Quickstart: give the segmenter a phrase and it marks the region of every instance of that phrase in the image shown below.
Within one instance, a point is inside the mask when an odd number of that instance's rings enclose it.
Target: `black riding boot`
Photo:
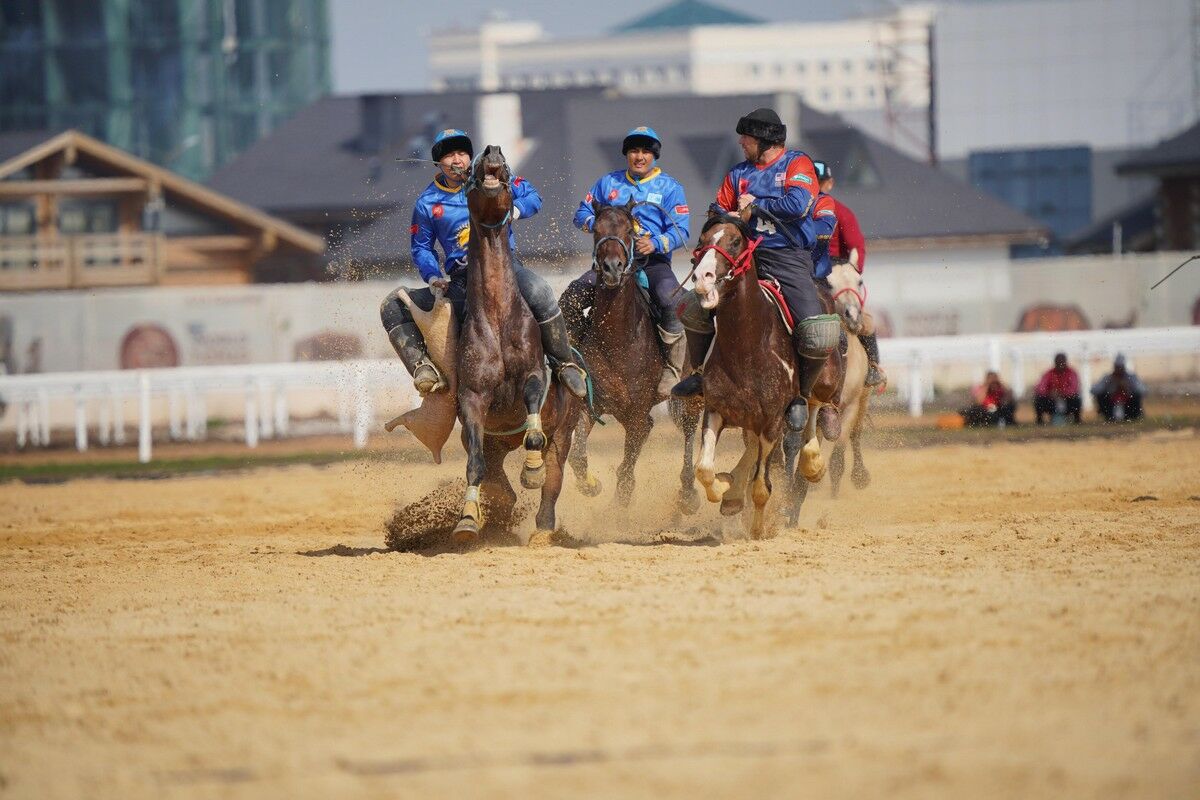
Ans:
[[[566,320],[561,313],[540,324],[543,348],[550,360],[558,381],[578,398],[585,399],[587,395],[587,375],[583,368],[576,362],[569,340]]]
[[[868,370],[864,382],[864,386],[873,387],[885,383],[886,377],[878,366],[879,360],[879,350],[876,335],[872,333],[867,335],[861,335],[857,337],[864,348],[868,361]]]
[[[392,345],[414,380],[414,384],[421,395],[444,390],[447,385],[440,373],[429,358],[428,352],[423,336],[415,322],[404,322],[387,332]]]
[[[793,333],[793,342],[798,358],[798,373],[799,393],[785,411],[785,424],[793,431],[804,431],[809,413],[807,402],[826,360],[839,341],[841,329],[839,318],[835,315],[821,315],[803,319],[796,327]]]
[[[703,364],[711,346],[715,332],[697,332],[687,328],[686,335],[687,351],[691,361],[694,372],[671,388],[671,394],[680,397],[703,396],[702,370]]]

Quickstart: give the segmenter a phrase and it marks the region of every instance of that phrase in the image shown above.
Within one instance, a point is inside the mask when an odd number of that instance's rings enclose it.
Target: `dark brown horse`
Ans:
[[[596,205],[592,267],[599,275],[591,315],[582,332],[574,331],[595,386],[594,414],[611,414],[625,429],[624,457],[617,471],[616,504],[627,506],[635,486],[634,468],[653,425],[651,409],[664,399],[668,399],[670,413],[684,435],[684,455],[678,506],[686,513],[693,513],[699,503],[692,470],[695,435],[702,408],[699,398],[664,398],[656,392],[663,363],[653,318],[637,284],[634,251],[635,232],[632,200],[625,206]],[[592,416],[581,415],[570,460],[580,492],[590,496],[600,493],[599,480],[588,472],[587,439],[594,424]]]
[[[466,188],[470,215],[466,316],[459,341],[457,399],[464,446],[468,454],[467,485],[462,513],[453,535],[457,543],[475,542],[484,523],[480,494],[481,483],[501,509],[511,510],[517,498],[502,468],[505,455],[523,444],[526,455],[520,483],[527,488],[541,488],[542,494],[531,544],[547,544],[555,527],[555,508],[574,429],[580,409],[579,401],[548,377],[539,330],[529,308],[520,295],[513,270],[507,230],[512,212],[511,174],[499,147],[489,145],[474,163]]]
[[[753,257],[753,241],[749,229],[738,217],[713,217],[705,224],[696,252],[695,291],[703,307],[715,310],[716,335],[704,368],[704,412],[702,447],[696,474],[710,501],[720,502],[723,515],[742,512],[746,488],[750,485],[753,510],[750,526],[751,537],[760,538],[766,530],[765,509],[772,490],[769,472],[773,455],[785,431],[784,411],[799,391],[793,341],[774,305],[763,295]],[[802,478],[817,483],[826,471],[814,427],[822,405],[833,402],[840,382],[840,354],[835,351],[825,366],[809,399],[808,423],[802,437],[801,463],[792,487]],[[744,453],[732,473],[716,473],[714,463],[716,445],[724,427],[737,427],[743,430]]]

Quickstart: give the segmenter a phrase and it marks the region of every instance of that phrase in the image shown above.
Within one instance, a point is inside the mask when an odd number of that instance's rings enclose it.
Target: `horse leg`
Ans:
[[[490,524],[500,529],[507,529],[511,524],[512,514],[516,505],[517,495],[504,469],[504,460],[510,450],[500,440],[493,437],[486,437],[484,443],[485,472],[482,487],[482,500]]]
[[[791,487],[790,508],[788,518],[788,524],[793,527],[797,525],[803,504],[809,491],[809,484],[798,469],[793,475],[791,481]]]
[[[556,504],[562,488],[566,464],[569,458],[572,432],[576,426],[571,424],[569,411],[563,408],[562,412],[568,418],[553,429],[549,457],[546,463],[546,473],[541,493],[541,500],[535,521],[536,529],[529,539],[528,546],[545,546],[551,544],[553,533],[556,527]]]
[[[576,479],[576,486],[580,493],[588,497],[596,497],[602,489],[601,481],[593,474],[589,472],[588,451],[588,439],[595,423],[588,414],[583,414],[573,432],[573,445],[569,458],[569,462]]]
[[[828,469],[831,482],[831,497],[836,499],[838,495],[841,480],[843,476],[845,468],[845,445],[844,441],[839,439],[835,443],[829,461]]]
[[[704,488],[709,502],[720,502],[723,494],[729,488],[727,483],[720,486],[716,486],[715,459],[715,449],[723,427],[723,421],[721,415],[714,411],[705,411],[703,419],[703,429],[700,461],[695,468],[695,478]]]
[[[800,452],[802,443],[801,433],[786,429],[783,439],[784,468],[786,476],[792,477],[795,473],[797,458]]]
[[[524,399],[527,409],[526,429],[523,442],[525,451],[525,458],[520,480],[523,487],[527,489],[541,488],[546,478],[546,468],[543,453],[546,443],[546,438],[542,428],[540,409],[544,384],[544,376],[540,371],[527,377],[524,387]]]
[[[803,432],[804,445],[801,451],[799,471],[803,474],[804,478],[812,483],[817,483],[823,478],[826,470],[826,465],[822,456],[820,443],[816,431],[816,419],[818,415],[820,404],[814,401],[810,405],[810,413]],[[814,404],[817,408],[811,408]]]
[[[871,481],[870,474],[863,460],[861,446],[861,427],[857,424],[850,432],[850,439],[854,461],[851,474],[852,481],[855,488],[860,490],[865,489],[869,486]]]
[[[478,540],[484,520],[480,497],[480,486],[486,473],[486,460],[484,454],[484,440],[483,419],[488,404],[486,398],[477,393],[460,391],[458,399],[463,430],[463,441],[468,454],[467,467],[467,486],[460,518],[452,534],[453,541],[458,544],[470,544]]]
[[[699,414],[691,410],[679,398],[673,398],[672,403],[680,406],[673,415],[678,426],[683,431],[684,445],[684,455],[680,478],[681,485],[678,506],[682,514],[691,515],[699,509],[699,499],[695,484],[694,460],[695,438],[699,420]]]
[[[718,485],[723,479],[730,487],[723,493],[720,508],[721,515],[732,516],[743,511],[745,492],[748,484],[754,475],[760,449],[758,436],[743,428],[744,452],[731,473],[722,473],[717,476]]]
[[[648,414],[643,418],[632,418],[625,423],[624,457],[617,470],[618,480],[614,503],[619,506],[627,507],[631,501],[635,483],[634,468],[653,425],[652,418]]]
[[[758,436],[757,441],[757,456],[751,495],[754,506],[751,525],[751,539],[761,539],[765,530],[764,520],[766,507],[771,495],[772,488],[770,478],[771,456],[778,442],[766,436]]]

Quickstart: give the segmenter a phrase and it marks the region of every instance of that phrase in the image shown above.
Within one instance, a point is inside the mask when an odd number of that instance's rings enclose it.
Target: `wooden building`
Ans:
[[[56,134],[16,133],[0,135],[0,291],[71,289],[111,286],[248,283],[266,281],[319,279],[324,276],[323,238],[79,132],[71,130]]]

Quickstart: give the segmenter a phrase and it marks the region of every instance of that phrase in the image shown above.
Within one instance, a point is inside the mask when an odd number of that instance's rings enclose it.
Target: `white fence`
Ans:
[[[386,389],[394,413],[412,406],[418,400],[410,380],[398,359],[333,362],[307,362],[209,367],[0,376],[0,397],[14,408],[17,447],[46,446],[50,441],[52,399],[73,401],[76,448],[83,451],[89,447],[89,413],[95,414],[99,444],[125,444],[124,403],[136,397],[139,456],[142,463],[151,460],[153,423],[152,398],[166,398],[168,434],[172,440],[202,441],[207,435],[207,397],[213,394],[234,392],[244,396],[243,428],[246,445],[256,447],[260,438],[288,437],[290,428],[289,393],[323,389],[336,395],[340,428],[351,435],[355,447],[364,448],[376,422],[374,393]],[[976,379],[986,367],[1003,373],[1018,397],[1025,393],[1027,366],[1048,365],[1054,353],[1064,351],[1077,366],[1085,390],[1093,381],[1093,361],[1110,361],[1119,351],[1132,361],[1151,356],[1182,356],[1185,368],[1194,376],[1200,368],[1200,327],[888,339],[880,341],[881,357],[893,384],[914,417],[922,415],[924,403],[931,395],[936,370],[965,366]]]

